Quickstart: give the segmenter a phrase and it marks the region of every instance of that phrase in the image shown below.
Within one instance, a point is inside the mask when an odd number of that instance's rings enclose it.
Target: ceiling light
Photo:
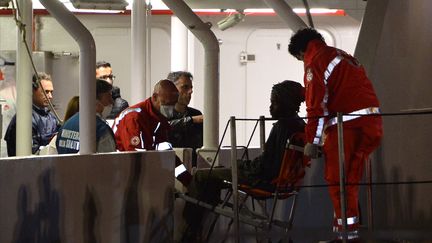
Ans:
[[[70,0],[73,6],[77,9],[95,9],[102,10],[126,10],[127,5],[128,7],[128,3],[124,0]]]
[[[237,12],[239,13],[232,14],[223,19],[217,23],[218,26],[220,30],[224,31],[225,30],[236,25],[244,19],[245,14],[241,11]]]

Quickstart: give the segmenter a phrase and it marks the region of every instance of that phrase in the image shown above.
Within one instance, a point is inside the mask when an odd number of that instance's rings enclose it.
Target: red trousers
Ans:
[[[381,117],[370,116],[355,119],[344,123],[343,135],[345,159],[345,176],[347,184],[356,184],[360,182],[363,174],[365,162],[373,151],[379,146],[383,132],[382,131],[382,122]],[[340,220],[337,226],[341,226],[341,206],[339,180],[339,164],[338,141],[337,127],[335,125],[326,129],[326,135],[323,148],[326,160],[325,165],[325,178],[328,184],[338,186],[329,186],[329,192],[335,212],[335,218]],[[346,186],[346,197],[347,205],[346,214],[347,218],[351,218],[352,225],[348,219],[348,226],[358,225],[359,211],[358,207],[359,187],[356,185]],[[336,224],[339,221],[335,220]]]

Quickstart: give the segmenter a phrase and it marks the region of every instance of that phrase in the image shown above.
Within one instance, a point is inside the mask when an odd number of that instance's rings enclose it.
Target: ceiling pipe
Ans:
[[[311,11],[310,13],[310,8],[307,0],[303,0],[304,5],[306,10],[306,14],[309,24],[310,27],[315,28],[314,25],[312,18]]]
[[[96,87],[95,77],[96,61],[96,49],[94,40],[91,34],[81,22],[58,0],[40,0],[40,2],[48,11],[65,29],[75,40],[78,44],[80,49],[79,60],[80,65],[79,68],[80,72],[79,77],[79,87],[80,119],[79,123],[80,129],[80,136],[79,140],[80,144],[80,154],[90,154],[96,152],[96,121],[95,117]]]
[[[218,39],[210,29],[211,25],[202,21],[183,0],[163,0],[163,1],[193,34],[202,44],[205,50],[204,91],[204,130],[203,149],[215,149],[218,147],[219,135],[219,51],[220,53]]]
[[[284,22],[288,24],[289,28],[295,32],[300,29],[302,29],[308,27],[305,23],[293,10],[285,1],[281,0],[263,0],[268,6],[272,8],[275,12]]]

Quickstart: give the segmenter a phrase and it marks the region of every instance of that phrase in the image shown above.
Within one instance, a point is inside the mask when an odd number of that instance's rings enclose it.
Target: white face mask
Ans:
[[[110,115],[113,107],[113,105],[111,104],[107,106],[104,106],[104,108],[101,114],[101,116],[105,119]]]
[[[172,105],[161,105],[160,108],[160,113],[168,119],[169,119],[173,118],[174,114],[174,108],[176,108]]]

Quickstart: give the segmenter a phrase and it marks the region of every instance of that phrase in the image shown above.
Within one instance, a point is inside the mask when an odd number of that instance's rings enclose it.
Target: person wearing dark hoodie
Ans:
[[[294,81],[286,80],[274,85],[271,92],[270,105],[269,110],[272,117],[277,120],[274,124],[267,140],[265,144],[263,153],[259,156],[252,160],[242,160],[238,161],[238,183],[257,188],[263,188],[278,176],[285,150],[287,140],[297,133],[301,133],[304,131],[305,123],[298,115],[299,109],[301,104],[305,99],[305,88],[299,83]],[[223,181],[231,181],[231,168],[213,168],[210,174],[208,169],[198,169],[195,173],[188,189],[188,195],[202,201],[215,205],[220,201],[220,192],[226,185]],[[187,203],[183,212],[183,216],[187,224],[187,226],[183,234],[182,242],[202,242],[202,231],[205,209],[199,206],[189,203]]]

